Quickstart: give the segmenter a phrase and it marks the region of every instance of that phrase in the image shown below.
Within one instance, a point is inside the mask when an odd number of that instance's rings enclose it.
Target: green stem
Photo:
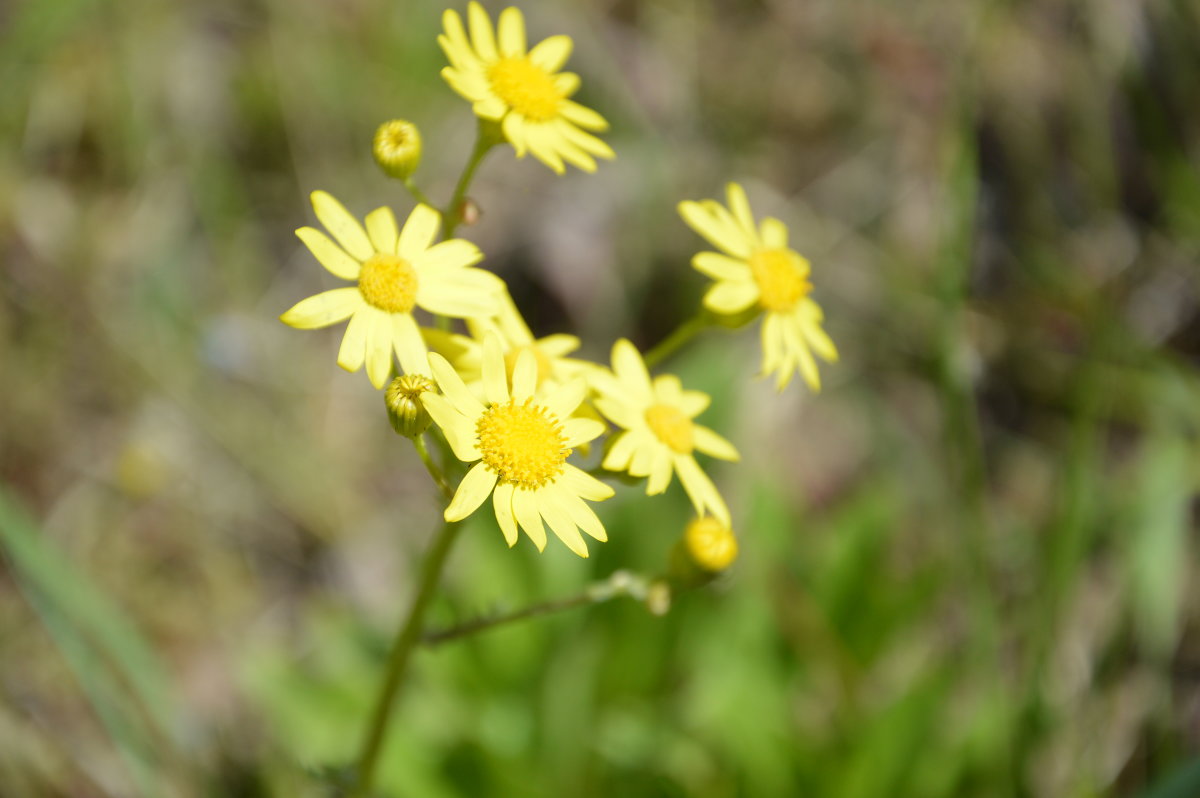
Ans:
[[[609,578],[593,584],[580,594],[561,599],[536,603],[516,611],[478,618],[450,628],[426,633],[421,640],[428,645],[436,645],[514,622],[550,614],[585,605],[597,604],[625,596],[645,601],[651,580],[640,575],[621,570],[613,573]]]
[[[368,732],[358,760],[353,798],[366,798],[371,791],[377,762],[385,740],[394,701],[404,679],[411,654],[421,638],[426,613],[436,591],[444,564],[460,529],[459,522],[446,522],[435,539],[423,563],[417,594],[408,612],[390,653],[385,679],[374,708]]]
[[[419,202],[433,208],[437,207],[420,188],[415,183],[411,176],[402,181],[405,187],[413,198]]]
[[[681,324],[665,339],[645,353],[644,358],[645,363],[648,368],[653,368],[710,325],[710,318],[706,312],[701,311]]]
[[[443,473],[433,460],[426,445],[424,433],[412,439],[414,446],[427,470],[448,502],[454,495],[454,491]]]
[[[496,123],[480,120],[475,145],[455,188],[453,196],[443,212],[444,239],[450,239],[456,229],[463,221],[462,207],[467,191],[476,171],[488,152],[502,140]]]

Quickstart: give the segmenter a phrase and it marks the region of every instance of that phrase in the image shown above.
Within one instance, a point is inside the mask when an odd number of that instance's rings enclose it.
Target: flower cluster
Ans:
[[[375,157],[385,173],[403,182],[418,201],[402,227],[388,207],[372,210],[361,223],[327,192],[312,192],[312,209],[327,232],[303,226],[296,235],[333,276],[354,283],[304,299],[281,316],[285,324],[308,330],[348,320],[336,362],[352,373],[363,367],[376,389],[386,386],[389,417],[398,433],[420,440],[431,422],[453,458],[444,471],[463,473],[443,514],[449,523],[468,517],[489,499],[499,528],[510,547],[523,531],[540,551],[547,543],[547,528],[579,557],[589,555],[585,536],[605,542],[607,531],[591,505],[614,496],[614,488],[597,477],[606,473],[644,480],[646,495],[664,494],[676,476],[697,513],[682,546],[705,573],[723,570],[737,557],[730,510],[701,459],[739,460],[733,443],[698,421],[711,400],[670,373],[652,374],[644,355],[628,339],[615,342],[608,365],[569,357],[582,343],[569,333],[535,338],[500,278],[479,265],[484,256],[476,245],[452,234],[467,219],[465,188],[483,156],[495,145],[506,141],[520,158],[528,152],[559,174],[569,164],[590,172],[614,151],[595,134],[608,128],[600,114],[570,99],[581,84],[578,75],[561,71],[573,47],[569,36],[553,36],[528,49],[523,16],[513,7],[502,12],[495,27],[479,3],[471,2],[465,27],[458,13],[446,10],[439,42],[450,62],[441,75],[479,117],[479,140],[454,196],[442,211],[435,210],[413,181],[423,146],[416,126],[403,120],[388,121],[375,133]],[[833,363],[838,352],[822,328],[822,311],[812,298],[811,264],[789,246],[786,225],[770,217],[757,225],[742,187],[729,184],[726,207],[713,200],[680,203],[682,219],[719,251],[695,254],[692,266],[715,281],[702,300],[710,318],[762,315],[763,370],[783,389],[797,370],[814,391],[820,388],[815,356]],[[607,435],[591,470],[570,462]]]

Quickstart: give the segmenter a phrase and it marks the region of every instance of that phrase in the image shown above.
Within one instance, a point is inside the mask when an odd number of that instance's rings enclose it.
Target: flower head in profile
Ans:
[[[597,501],[612,497],[613,489],[566,461],[574,447],[596,438],[605,430],[599,421],[570,417],[585,397],[586,384],[576,379],[542,399],[534,399],[537,365],[533,354],[525,350],[518,356],[510,386],[498,337],[490,336],[484,341],[482,371],[485,398],[482,402],[469,390],[449,363],[436,353],[429,355],[430,366],[443,395],[424,393],[425,406],[460,460],[477,463],[466,473],[443,517],[453,522],[470,516],[490,495],[498,523],[510,547],[516,543],[520,527],[541,551],[546,545],[546,524],[577,556],[588,557],[588,550],[579,530],[602,542],[608,538],[602,523],[584,500]]]
[[[810,266],[807,260],[788,247],[788,230],[779,219],[766,218],[756,227],[744,189],[734,182],[727,186],[728,209],[714,200],[680,202],[678,210],[686,223],[721,252],[701,252],[694,256],[692,264],[699,271],[717,281],[704,296],[704,306],[718,314],[737,314],[756,306],[765,313],[761,333],[764,356],[762,366],[763,374],[775,374],[777,388],[783,390],[798,369],[812,390],[820,390],[820,378],[813,353],[829,362],[837,362],[837,349],[822,328],[823,311],[811,297]]]
[[[711,398],[702,392],[683,389],[679,379],[672,375],[661,375],[652,380],[640,353],[628,340],[621,339],[614,345],[612,353],[612,375],[594,377],[593,384],[599,395],[594,404],[600,412],[624,430],[616,436],[602,464],[607,470],[627,472],[636,477],[648,477],[647,495],[663,494],[675,472],[699,514],[711,513],[728,525],[730,521],[729,510],[715,486],[698,464],[694,452],[698,451],[722,459],[736,461],[740,457],[731,443],[710,429],[695,423],[694,419],[708,407]]]
[[[404,372],[429,375],[428,353],[412,311],[417,308],[452,317],[487,315],[497,312],[497,293],[504,283],[492,273],[472,266],[483,258],[477,246],[460,238],[433,244],[440,222],[439,214],[427,206],[417,205],[400,231],[390,208],[381,207],[367,215],[365,229],[336,199],[323,191],[314,191],[311,198],[317,217],[337,242],[312,227],[302,227],[295,232],[322,265],[337,277],[357,283],[353,286],[326,291],[299,302],[280,317],[287,325],[302,329],[321,328],[350,318],[336,362],[347,371],[358,371],[365,362],[369,379],[376,388],[383,388],[391,371],[394,350]]]
[[[444,33],[438,40],[451,65],[442,70],[443,77],[456,92],[472,103],[477,117],[499,123],[503,134],[520,158],[529,152],[557,173],[564,173],[564,161],[590,173],[596,170],[595,157],[614,158],[614,153],[606,143],[584,130],[603,132],[609,125],[600,114],[569,99],[581,84],[577,74],[559,71],[572,51],[572,39],[564,35],[551,36],[527,51],[524,20],[520,11],[512,6],[501,13],[495,30],[486,11],[476,1],[468,5],[469,39],[459,14],[453,10],[443,12]]]

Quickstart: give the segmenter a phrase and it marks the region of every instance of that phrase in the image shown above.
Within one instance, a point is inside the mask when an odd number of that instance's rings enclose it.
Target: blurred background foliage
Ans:
[[[743,558],[715,587],[677,596],[665,618],[628,599],[497,630],[419,652],[379,781],[387,796],[998,796],[1200,795],[1200,600],[1196,495],[1200,473],[1200,10],[1191,0],[744,0],[528,0],[530,36],[573,35],[583,100],[611,119],[617,162],[562,178],[505,150],[489,157],[472,192],[484,216],[470,229],[539,334],[574,330],[599,360],[622,334],[649,347],[692,311],[706,283],[687,263],[701,245],[674,213],[678,199],[719,196],[727,179],[744,181],[758,213],[779,215],[814,266],[816,293],[843,354],[819,397],[756,380],[757,335],[713,331],[667,366],[716,398],[706,419],[742,449],[742,464],[712,466],[736,516]],[[438,199],[447,196],[474,135],[469,108],[440,81],[439,4],[374,0],[19,0],[0,5],[0,357],[4,378],[0,447],[0,796],[320,796],[334,790],[360,738],[388,645],[438,509],[418,460],[388,426],[379,393],[333,364],[339,333],[289,331],[275,317],[297,300],[332,284],[291,233],[311,220],[307,192],[327,188],[359,215],[384,202],[407,214],[412,202],[373,167],[369,147],[375,125],[398,115],[420,124],[428,147],[418,180]],[[488,514],[477,514],[452,558],[435,625],[573,592],[619,568],[657,572],[689,515],[678,485],[657,501],[628,488],[601,508],[612,540],[582,562],[560,547],[507,549]]]

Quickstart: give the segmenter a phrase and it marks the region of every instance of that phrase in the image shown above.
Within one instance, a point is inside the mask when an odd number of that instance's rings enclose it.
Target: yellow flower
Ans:
[[[451,65],[442,70],[442,76],[455,91],[473,104],[474,111],[479,118],[498,122],[506,139],[512,144],[519,158],[529,152],[559,174],[564,173],[564,160],[587,172],[596,171],[594,157],[613,158],[614,153],[604,141],[582,130],[605,131],[609,123],[598,113],[569,99],[578,88],[581,80],[575,73],[557,71],[564,65],[574,45],[570,37],[563,35],[551,36],[527,51],[525,27],[521,11],[510,6],[500,14],[496,31],[481,4],[472,1],[468,7],[469,41],[459,14],[451,9],[443,12],[444,33],[437,38]]]
[[[432,245],[440,224],[439,214],[427,206],[417,205],[400,231],[390,208],[380,207],[366,217],[366,229],[330,194],[317,190],[310,195],[316,215],[338,243],[312,227],[299,228],[296,233],[322,265],[337,277],[357,282],[357,286],[332,289],[299,302],[280,317],[287,325],[302,329],[321,328],[350,318],[338,355],[338,364],[349,372],[357,371],[365,362],[371,383],[381,389],[390,375],[393,348],[405,373],[429,374],[426,346],[412,312],[417,306],[432,313],[457,317],[495,314],[497,307],[496,293],[504,283],[492,273],[471,266],[482,259],[482,252],[472,243],[457,238]]]
[[[692,263],[697,270],[717,281],[704,296],[704,305],[718,314],[739,314],[755,305],[766,313],[761,330],[763,353],[762,373],[776,375],[777,388],[782,391],[798,368],[812,390],[820,390],[820,379],[813,352],[828,362],[837,362],[837,349],[822,328],[823,311],[809,296],[812,286],[809,280],[810,266],[807,260],[788,247],[788,230],[779,219],[765,218],[757,228],[744,191],[736,182],[727,186],[728,209],[714,200],[680,202],[678,209],[686,224],[724,253],[702,252],[694,256]]]
[[[504,289],[498,298],[499,312],[492,318],[477,317],[467,320],[467,326],[476,341],[483,341],[491,334],[499,335],[508,376],[511,380],[516,361],[522,351],[528,351],[534,355],[537,365],[537,385],[535,395],[553,391],[575,377],[585,376],[592,364],[565,356],[580,348],[581,342],[578,337],[564,333],[556,333],[536,339],[508,292]]]
[[[684,545],[689,556],[694,563],[705,571],[715,573],[725,570],[736,560],[738,552],[737,540],[729,526],[713,517],[703,516],[691,521],[685,529],[684,538]]]
[[[699,514],[710,511],[728,525],[730,520],[729,510],[713,483],[700,467],[692,452],[697,451],[722,459],[736,461],[740,457],[731,443],[710,429],[692,421],[710,404],[710,397],[702,392],[683,389],[679,379],[672,375],[659,375],[653,381],[639,352],[629,341],[622,339],[612,349],[613,374],[606,376],[596,375],[592,384],[600,396],[594,401],[598,410],[624,430],[614,440],[602,464],[607,470],[626,471],[636,477],[648,477],[647,495],[663,494],[675,472]]]
[[[541,552],[547,543],[544,523],[578,556],[588,557],[588,551],[579,529],[601,542],[608,538],[602,523],[584,500],[597,501],[612,497],[613,489],[566,461],[573,447],[593,439],[603,433],[604,425],[596,420],[570,418],[587,391],[584,381],[575,380],[543,399],[533,401],[537,367],[535,357],[527,351],[519,354],[509,388],[500,341],[494,334],[485,340],[482,363],[485,402],[476,398],[446,360],[435,353],[429,356],[430,365],[443,395],[428,393],[422,396],[427,410],[444,433],[455,455],[465,462],[477,462],[465,475],[443,517],[450,522],[470,516],[491,494],[496,518],[509,546],[516,544],[520,526]]]

